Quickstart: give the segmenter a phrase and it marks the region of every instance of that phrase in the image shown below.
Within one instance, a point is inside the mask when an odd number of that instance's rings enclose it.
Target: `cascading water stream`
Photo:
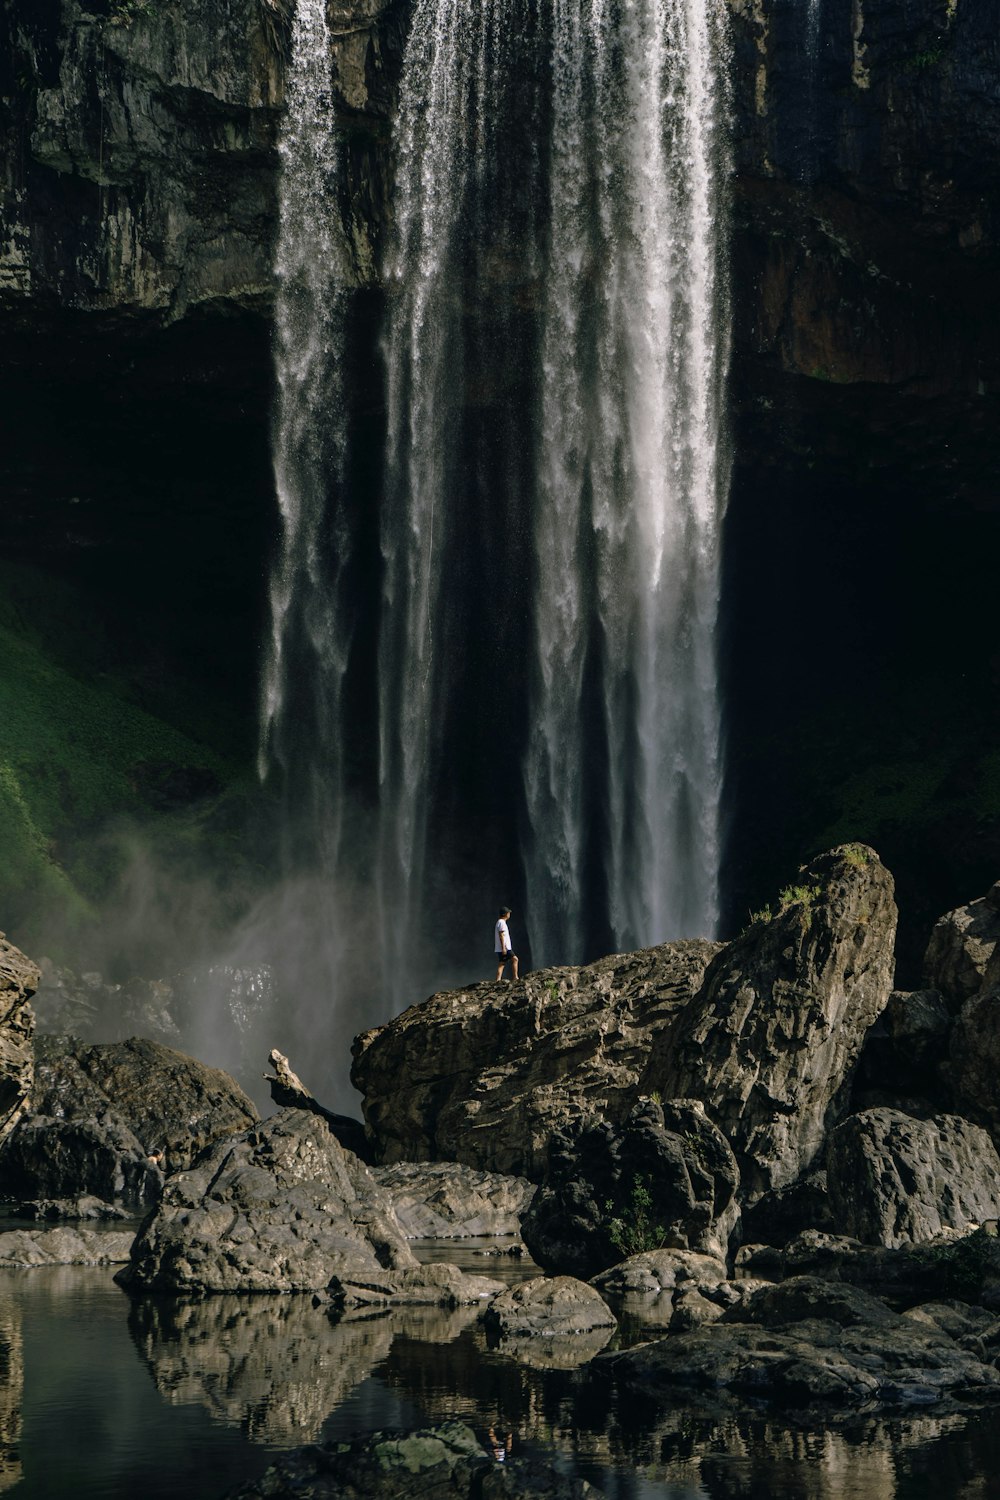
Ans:
[[[714,931],[718,918],[720,714],[715,658],[720,528],[727,487],[722,409],[727,350],[724,262],[723,16],[712,0],[648,0],[623,9],[606,0],[554,0],[553,129],[549,266],[545,289],[539,478],[536,506],[535,673],[525,780],[531,835],[526,864],[536,961],[575,960],[587,943],[588,869],[603,812],[597,862],[602,867],[611,939],[619,948]],[[604,751],[597,774],[590,742],[603,735]]]
[[[345,412],[342,345],[350,273],[337,206],[339,143],[331,101],[331,52],[325,0],[299,0],[295,7],[286,88],[286,109],[279,140],[280,177],[279,226],[276,257],[275,364],[277,395],[271,441],[281,527],[279,552],[270,583],[270,632],[263,680],[259,764],[262,777],[275,773],[282,785],[287,866],[332,874],[337,862],[343,812],[342,689],[353,631],[342,587],[351,551],[350,519],[345,491],[348,426]]]

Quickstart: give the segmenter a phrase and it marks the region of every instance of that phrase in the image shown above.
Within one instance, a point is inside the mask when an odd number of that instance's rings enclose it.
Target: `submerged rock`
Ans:
[[[34,1015],[29,1002],[40,982],[39,968],[0,933],[0,1068],[0,1149],[4,1145],[28,1107],[34,1081],[34,1057],[32,1042]]]
[[[260,1480],[230,1492],[228,1500],[294,1500],[307,1495],[313,1500],[348,1500],[348,1496],[366,1500],[601,1500],[601,1493],[584,1480],[566,1479],[553,1467],[513,1455],[500,1465],[485,1451],[486,1433],[481,1441],[472,1429],[455,1421],[437,1427],[407,1432],[376,1432],[352,1442],[302,1448],[279,1458]]]
[[[739,1213],[735,1199],[739,1173],[731,1149],[699,1104],[681,1100],[664,1105],[652,1099],[643,1099],[620,1126],[589,1120],[558,1133],[552,1142],[546,1184],[539,1189],[523,1221],[522,1233],[532,1257],[544,1268],[589,1277],[631,1253],[663,1245],[724,1256]]]
[[[380,1161],[449,1160],[490,1171],[542,1180],[552,1133],[593,1113],[613,1123],[624,1119],[636,1102],[653,1035],[668,1027],[699,988],[705,969],[719,945],[691,940],[606,959],[586,967],[541,970],[514,984],[481,984],[437,995],[355,1040],[352,1080],[364,1097],[364,1115]]]
[[[987,1132],[959,1117],[943,1115],[920,1121],[893,1109],[875,1109],[851,1116],[832,1133],[828,1148],[828,1185],[834,1220],[841,1231],[863,1242],[893,1247],[936,1238],[944,1230],[966,1231],[1000,1215],[1000,1158]]]
[[[210,1144],[244,1129],[258,1118],[255,1106],[230,1076],[158,1043],[140,1037],[114,1044],[82,1046],[49,1038],[39,1047],[33,1112],[13,1136],[2,1166],[5,1191],[22,1198],[72,1198],[89,1193],[110,1202],[122,1198],[149,1203],[158,1199],[164,1174],[187,1167]]]
[[[644,1087],[667,1098],[698,1098],[732,1145],[742,1174],[741,1197],[748,1203],[795,1180],[817,1158],[840,1095],[859,1056],[866,1032],[885,1006],[891,991],[896,914],[892,878],[872,849],[849,844],[818,857],[800,871],[798,885],[786,893],[778,915],[755,924],[714,959],[697,998],[685,1010],[675,1030],[660,1037],[644,1077]]]

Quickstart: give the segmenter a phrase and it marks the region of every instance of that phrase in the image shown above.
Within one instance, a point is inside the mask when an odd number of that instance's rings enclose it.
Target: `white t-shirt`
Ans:
[[[502,918],[497,921],[495,931],[495,952],[499,955],[511,950],[511,944],[509,932],[506,921]]]

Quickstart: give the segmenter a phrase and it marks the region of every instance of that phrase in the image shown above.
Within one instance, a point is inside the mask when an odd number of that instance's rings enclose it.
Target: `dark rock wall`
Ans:
[[[822,0],[814,39],[803,0],[733,0],[733,483],[728,523],[724,634],[731,786],[727,885],[731,928],[814,849],[854,837],[873,841],[899,878],[903,954],[921,951],[934,914],[990,881],[1000,860],[1000,767],[990,755],[1000,663],[988,613],[997,531],[1000,44],[991,0]],[[271,262],[276,212],[276,143],[290,11],[288,0],[0,0],[0,319],[5,355],[1,386],[4,554],[81,581],[157,674],[169,668],[199,676],[239,710],[249,749],[273,505],[269,459]],[[355,388],[368,458],[379,442],[378,253],[390,210],[388,140],[411,0],[330,0],[336,83],[346,151],[342,216],[358,280]]]

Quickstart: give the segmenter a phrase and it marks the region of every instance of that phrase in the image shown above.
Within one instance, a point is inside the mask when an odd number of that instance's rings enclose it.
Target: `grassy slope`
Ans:
[[[71,587],[27,569],[4,567],[0,572],[0,922],[16,939],[52,948],[50,933],[69,937],[95,920],[120,868],[122,852],[107,830],[137,824],[168,854],[206,836],[204,810],[224,789],[239,788],[245,769],[232,754],[235,734],[218,707],[181,690],[168,676],[152,690],[113,648],[86,603]],[[185,806],[184,785],[199,792]]]

